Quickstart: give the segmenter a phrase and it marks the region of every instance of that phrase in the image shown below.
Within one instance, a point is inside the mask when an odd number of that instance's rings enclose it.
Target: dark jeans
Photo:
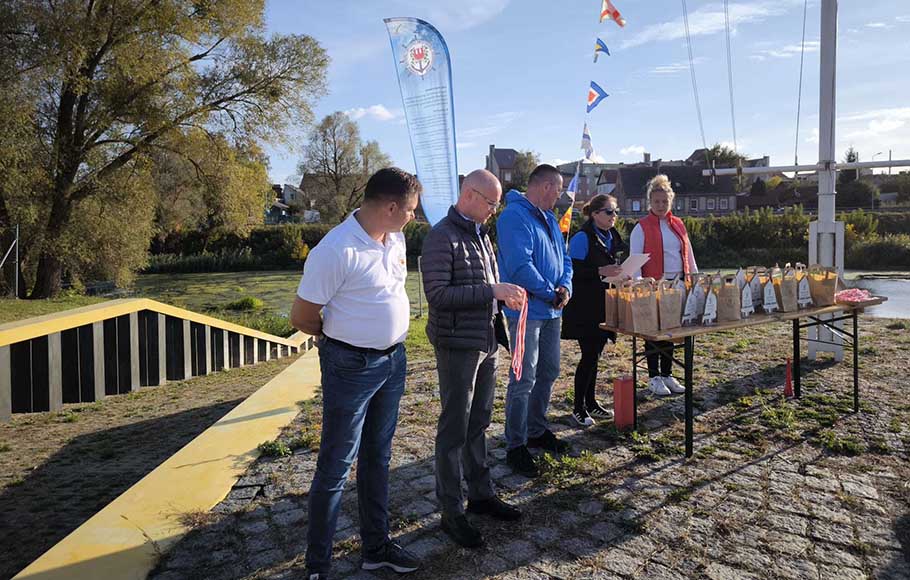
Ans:
[[[580,339],[578,341],[581,351],[581,358],[576,369],[574,381],[574,404],[575,410],[590,409],[594,408],[597,404],[595,395],[598,370],[598,361],[608,340],[605,336]]]
[[[383,546],[389,539],[388,504],[388,471],[391,454],[391,444],[398,420],[399,404],[404,388],[406,365],[406,354],[403,344],[387,355],[358,352],[324,340],[319,350],[323,393],[323,416],[321,441],[316,471],[309,493],[308,504],[309,525],[307,539],[306,565],[311,572],[328,573],[331,563],[332,543],[340,510],[342,495],[354,458],[358,458],[357,483],[361,538],[364,552],[373,551]]]
[[[490,423],[493,406],[496,379],[497,351],[490,352],[437,348],[436,353],[440,395],[442,409],[438,422],[435,446],[436,480],[436,494],[444,513],[454,515],[464,513],[462,479],[467,481],[469,500],[483,500],[491,498],[494,494],[487,458],[486,431]]]
[[[658,376],[668,377],[672,375],[672,350],[666,352],[650,354],[646,356],[649,378]],[[646,350],[661,348],[672,349],[673,343],[668,341],[645,341],[645,346]]]

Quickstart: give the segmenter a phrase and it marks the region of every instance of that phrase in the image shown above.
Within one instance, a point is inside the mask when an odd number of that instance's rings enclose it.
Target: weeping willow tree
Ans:
[[[311,123],[313,102],[325,91],[326,54],[313,38],[303,35],[264,35],[263,0],[0,0],[0,173],[0,225],[23,223],[23,248],[32,297],[48,297],[59,293],[64,274],[76,278],[101,274],[124,280],[145,261],[148,242],[161,211],[163,171],[189,167],[197,179],[195,198],[206,204],[201,221],[236,229],[249,221],[251,203],[263,200],[264,167],[257,143],[282,141],[290,128]]]

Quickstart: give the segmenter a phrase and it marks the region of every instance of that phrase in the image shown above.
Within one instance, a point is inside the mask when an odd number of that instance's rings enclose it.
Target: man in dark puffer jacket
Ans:
[[[465,177],[458,201],[443,219],[434,226],[424,240],[421,259],[423,283],[429,306],[427,333],[436,353],[442,411],[439,419],[436,440],[436,493],[442,508],[442,529],[459,544],[471,548],[483,545],[481,533],[466,519],[461,485],[462,473],[468,484],[468,512],[483,514],[506,520],[517,520],[521,515],[518,509],[503,502],[495,494],[487,463],[486,430],[490,423],[493,404],[498,347],[494,328],[501,299],[511,308],[520,309],[525,290],[511,284],[500,284],[494,250],[484,223],[497,209],[502,192],[498,179],[489,171],[477,170]]]

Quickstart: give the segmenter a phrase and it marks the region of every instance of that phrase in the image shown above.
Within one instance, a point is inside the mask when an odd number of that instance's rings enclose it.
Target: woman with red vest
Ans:
[[[640,220],[630,234],[630,254],[650,253],[650,259],[637,274],[658,280],[697,272],[697,267],[684,223],[670,212],[675,195],[667,175],[658,174],[647,183],[647,194],[650,210],[648,215]],[[684,388],[672,375],[672,343],[663,341],[656,342],[646,341],[646,350],[669,349],[665,352],[646,356],[649,374],[649,387],[653,395],[662,396],[685,392]]]

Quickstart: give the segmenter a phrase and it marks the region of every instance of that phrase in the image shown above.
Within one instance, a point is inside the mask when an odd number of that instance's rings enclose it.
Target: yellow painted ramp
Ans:
[[[258,444],[275,438],[299,412],[297,402],[312,398],[321,382],[317,351],[313,349],[307,353],[120,496],[17,575],[15,579],[143,579],[156,565],[158,554],[167,550],[187,532],[179,521],[182,514],[210,510],[225,497],[237,480],[258,456]]]

